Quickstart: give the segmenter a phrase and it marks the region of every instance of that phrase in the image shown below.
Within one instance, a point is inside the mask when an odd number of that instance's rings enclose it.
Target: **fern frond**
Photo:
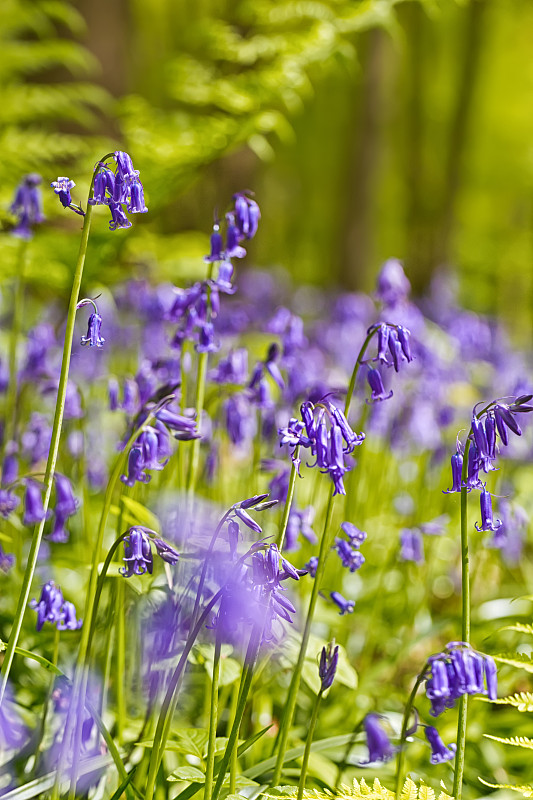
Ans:
[[[524,633],[529,635],[533,635],[533,624],[526,624],[517,622],[499,629],[502,630],[510,630],[519,632]]]
[[[514,706],[516,708],[521,712],[533,712],[533,692],[521,692],[513,695],[502,698],[499,698],[495,700],[490,700],[487,698],[478,698],[494,704]]]
[[[493,784],[484,780],[481,778],[479,778],[480,782],[488,787],[498,789],[508,789],[517,792],[521,794],[525,797],[529,798],[533,797],[533,785],[522,785],[500,784]]]
[[[360,780],[354,779],[353,786],[341,785],[336,792],[313,790],[304,790],[304,800],[345,800],[349,798],[353,800],[394,800],[395,793],[382,785],[376,777],[370,786],[362,777]],[[435,791],[421,781],[419,788],[411,779],[406,778],[401,794],[402,800],[435,800]],[[275,790],[263,792],[261,796],[275,800],[280,800],[280,798],[294,798],[297,793],[297,786],[283,786]],[[451,796],[442,791],[437,800],[454,800]]]
[[[532,656],[518,653],[505,653],[492,656],[495,660],[519,668],[524,669],[529,672],[533,673],[533,661]]]
[[[504,738],[495,736],[488,734],[484,734],[484,737],[502,743],[526,749],[533,749],[533,739],[526,737],[516,737]]]

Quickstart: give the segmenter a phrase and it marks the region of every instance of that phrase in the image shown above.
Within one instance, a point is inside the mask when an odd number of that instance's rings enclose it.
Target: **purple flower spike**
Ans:
[[[71,194],[71,190],[76,184],[67,177],[58,177],[57,181],[52,181],[51,186],[58,196],[63,207],[67,208],[72,204]]]
[[[480,527],[477,522],[475,525],[477,532],[486,531],[494,531],[500,528],[503,522],[499,519],[493,520],[492,501],[491,495],[484,486],[480,496],[480,504],[482,521]]]
[[[42,491],[40,485],[35,481],[28,479],[26,482],[25,507],[23,519],[23,524],[27,526],[36,524],[49,517],[52,512],[48,511],[45,513],[42,501]]]
[[[139,527],[132,527],[127,535],[124,539],[124,560],[127,565],[119,570],[124,577],[130,577],[133,575],[141,575],[147,572],[152,575],[153,567],[153,556],[150,541],[145,528]]]
[[[340,610],[340,615],[353,612],[355,605],[355,601],[345,599],[339,592],[335,591],[330,593],[330,597],[339,608]]]
[[[371,398],[366,402],[376,402],[386,400],[393,396],[393,392],[391,389],[388,395],[385,391],[381,375],[377,369],[369,368],[367,375],[367,380],[371,389]]]
[[[384,762],[389,760],[394,756],[396,749],[391,743],[388,736],[381,726],[379,714],[371,713],[365,716],[363,724],[365,729],[368,749],[368,758],[366,762],[361,763],[368,764],[380,761]]]
[[[102,323],[102,317],[96,312],[90,315],[88,323],[87,335],[81,338],[81,345],[88,345],[91,347],[95,346],[99,348],[102,347],[105,342],[104,338],[100,336],[100,331]]]
[[[319,676],[321,680],[321,691],[325,691],[331,687],[337,671],[339,647],[338,645],[334,646],[334,643],[329,643],[328,648],[323,647],[321,652],[319,666]]]
[[[431,759],[431,763],[434,764],[443,763],[452,759],[455,757],[456,745],[454,743],[447,747],[442,740],[436,728],[429,726],[425,726],[425,735],[431,747],[432,752]]]

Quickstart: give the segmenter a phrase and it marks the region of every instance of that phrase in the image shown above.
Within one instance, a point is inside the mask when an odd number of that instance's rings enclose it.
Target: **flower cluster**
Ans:
[[[45,218],[42,211],[42,201],[41,192],[39,187],[42,181],[41,176],[36,173],[32,173],[25,176],[17,188],[14,198],[9,210],[13,214],[19,219],[16,225],[11,231],[11,234],[20,238],[27,240],[32,237],[32,225],[42,223]]]
[[[114,156],[116,167],[114,172],[107,166],[107,161],[99,162],[94,181],[93,198],[89,199],[89,205],[108,205],[111,213],[110,230],[114,231],[118,228],[131,228],[131,221],[127,218],[124,208],[130,213],[146,213],[148,209],[145,205],[143,186],[139,179],[139,171],[134,169],[131,158],[128,154],[122,151],[115,151]]]
[[[153,553],[150,545],[154,544],[157,553],[165,562],[173,565],[179,561],[179,553],[150,529],[142,526],[133,526],[124,538],[124,559],[126,566],[119,570],[123,576],[127,578],[133,575],[152,574],[153,570]]]
[[[119,228],[130,228],[132,223],[126,215],[126,211],[130,213],[144,213],[148,211],[144,199],[144,190],[139,178],[139,171],[133,168],[131,157],[123,151],[117,151],[96,165],[93,188],[93,197],[88,199],[89,205],[108,205],[111,215],[109,228],[113,231]],[[72,202],[71,191],[76,183],[67,177],[60,177],[50,184],[64,208],[68,208],[80,215],[86,215],[82,208]],[[107,163],[112,157],[116,165],[114,172]]]
[[[299,471],[301,460],[299,456],[299,446],[309,449],[316,460],[312,466],[318,466],[321,471],[329,474],[334,484],[334,494],[346,494],[342,477],[351,467],[346,464],[345,456],[352,453],[357,445],[361,445],[365,438],[365,433],[355,433],[350,426],[343,412],[325,397],[316,405],[307,400],[300,406],[302,421],[292,418],[287,427],[279,429],[280,445],[287,444],[293,448],[291,456],[294,465]]]
[[[37,631],[41,630],[45,622],[55,623],[58,630],[78,630],[82,625],[82,621],[76,619],[76,611],[74,605],[70,602],[65,600],[59,587],[51,580],[46,583],[42,588],[41,595],[39,601],[32,600],[29,606],[37,611],[37,623],[36,627]]]
[[[240,259],[246,255],[246,251],[242,244],[244,240],[253,238],[257,230],[260,217],[260,210],[258,204],[243,192],[233,195],[234,208],[226,214],[226,242],[220,232],[220,220],[215,220],[210,242],[211,246],[211,253],[203,259],[207,262],[225,261],[235,257]]]
[[[388,367],[393,366],[395,371],[399,372],[402,361],[410,363],[413,359],[410,344],[410,331],[403,326],[380,322],[368,328],[367,335],[377,333],[377,356],[370,360]],[[370,403],[378,402],[388,399],[393,396],[393,391],[386,392],[383,383],[382,375],[378,369],[368,366],[367,379],[371,392]]]
[[[281,621],[292,623],[292,615],[296,613],[296,609],[284,593],[286,588],[282,585],[287,579],[298,580],[307,572],[296,568],[280,554],[277,545],[271,544],[265,547],[261,542],[251,548],[248,558],[241,559],[236,566],[232,578],[225,584],[219,608],[212,625],[219,633],[223,640],[236,644],[243,642],[243,628],[252,625],[257,626],[261,633],[261,642],[267,643],[278,639],[276,628]],[[251,527],[249,514],[241,507],[234,507],[238,517]]]
[[[345,522],[340,526],[348,538],[348,540],[337,537],[335,541],[335,549],[342,562],[343,566],[348,568],[350,572],[354,572],[362,566],[365,561],[364,556],[360,553],[359,548],[366,538],[366,533],[360,530],[350,522]]]
[[[477,652],[469,645],[463,642],[452,642],[447,644],[444,651],[428,658],[429,668],[426,686],[426,694],[431,703],[431,716],[438,716],[447,708],[453,708],[456,699],[465,694],[480,694],[487,695],[491,700],[495,700],[497,696],[497,672],[494,660],[489,656]]]

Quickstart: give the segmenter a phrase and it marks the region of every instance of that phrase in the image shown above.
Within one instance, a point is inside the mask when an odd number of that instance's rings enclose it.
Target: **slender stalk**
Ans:
[[[212,679],[211,683],[209,728],[208,735],[208,746],[206,766],[205,781],[204,800],[211,800],[214,769],[217,724],[218,718],[218,693],[220,670],[220,664],[221,642],[217,631],[214,654]]]
[[[297,663],[294,669],[285,706],[285,712],[282,718],[277,738],[278,752],[271,786],[279,785],[281,776],[288,737],[294,714],[301,677],[311,630],[311,626],[320,586],[325,570],[327,556],[332,544],[332,536],[329,529],[333,508],[333,499],[334,487],[331,485],[318,558],[318,564],[315,577],[313,581],[312,590]]]
[[[416,695],[421,684],[425,678],[427,673],[428,664],[426,663],[423,669],[418,675],[405,708],[403,717],[401,733],[396,766],[396,800],[400,800],[404,778],[403,771],[405,752],[405,745],[409,721],[414,705]]]
[[[46,721],[48,715],[55,679],[55,673],[51,678],[43,708],[38,739],[35,749],[35,758],[31,773],[31,779],[34,779],[40,759],[41,752],[41,748],[45,733]],[[60,632],[56,627],[54,631],[54,640],[52,656],[50,663],[55,667],[57,666],[60,638]]]
[[[377,333],[377,329],[371,328],[366,337],[361,348],[355,363],[350,380],[347,392],[344,411],[345,415],[348,416],[355,388],[357,378],[362,361],[367,348],[373,336]]]
[[[200,433],[202,412],[204,407],[206,386],[207,369],[209,353],[204,351],[199,353],[195,402],[197,425],[198,433]],[[192,440],[188,473],[187,476],[187,491],[190,497],[194,494],[198,477],[201,437]],[[211,280],[213,271],[213,262],[209,262],[209,266],[207,279]],[[208,296],[207,303],[209,309],[210,299],[210,292],[208,288]]]
[[[297,474],[297,470],[293,461],[289,478],[289,482],[287,496],[284,508],[278,543],[278,547],[280,551],[283,549],[284,541],[292,504]],[[299,456],[300,445],[298,445],[294,454],[294,459],[297,460]]]
[[[11,440],[15,438],[17,412],[17,347],[22,324],[25,281],[25,268],[28,240],[21,239],[19,245],[16,268],[17,275],[14,290],[13,315],[10,334],[8,359],[9,373],[9,381],[6,399],[5,413],[4,450]]]
[[[73,280],[66,325],[63,353],[51,439],[44,479],[43,509],[45,513],[49,506],[58,454],[64,411],[76,313],[88,242],[93,207],[88,204],[84,220],[78,257]],[[0,705],[3,699],[30,593],[46,519],[43,517],[42,521],[35,527],[11,633],[5,653],[2,669],[3,676],[0,688]]]
[[[319,710],[323,694],[323,690],[321,688],[316,698],[311,718],[309,722],[309,726],[304,753],[302,760],[298,789],[297,800],[302,800],[304,792],[309,758]]]
[[[470,573],[468,539],[467,510],[467,489],[465,484],[467,476],[468,454],[470,445],[470,441],[467,437],[463,459],[461,498],[461,555],[462,577],[462,610],[461,641],[470,644]],[[461,800],[465,758],[467,719],[467,694],[463,694],[460,699],[456,746],[455,773],[454,777],[453,794],[455,800]]]
[[[120,580],[117,582],[116,603],[116,687],[115,691],[116,695],[117,713],[116,721],[117,727],[117,741],[119,745],[123,745],[124,733],[124,721],[126,718],[124,684],[124,678],[126,670],[125,652],[126,646],[125,635],[124,582]]]
[[[258,653],[260,641],[260,630],[256,625],[252,632],[245,659],[245,666],[242,675],[238,701],[234,720],[224,755],[221,762],[215,786],[211,800],[217,800],[225,778],[227,768],[232,756],[233,752],[237,747],[237,740],[253,676],[254,669]]]

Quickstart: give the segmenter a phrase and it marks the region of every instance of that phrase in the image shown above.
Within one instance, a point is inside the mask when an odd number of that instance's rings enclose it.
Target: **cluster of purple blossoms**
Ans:
[[[111,213],[110,230],[114,231],[119,228],[129,228],[132,224],[124,212],[135,213],[144,213],[148,211],[144,199],[144,190],[139,178],[139,171],[133,168],[131,157],[123,151],[115,151],[114,156],[116,167],[114,173],[108,165],[107,160],[97,164],[93,190],[93,197],[88,200],[90,205],[107,205]],[[80,215],[86,215],[82,208],[72,202],[71,191],[76,183],[67,177],[60,177],[51,184],[63,207],[68,208]]]
[[[378,344],[376,357],[370,360],[388,367],[393,366],[395,371],[399,372],[402,361],[409,363],[413,360],[410,344],[410,331],[402,325],[393,325],[381,322],[374,325],[368,329],[367,334],[377,333]],[[386,392],[383,383],[382,375],[378,369],[368,366],[367,379],[371,392],[370,403],[386,400],[393,396],[393,391]]]
[[[473,411],[471,430],[468,437],[468,461],[466,467],[466,480],[463,480],[464,450],[461,442],[457,439],[456,452],[451,456],[452,478],[452,487],[443,493],[459,492],[464,488],[468,492],[474,489],[480,489],[481,524],[476,523],[476,530],[496,532],[502,525],[501,519],[493,519],[492,497],[479,475],[481,470],[486,474],[496,469],[494,463],[496,458],[498,437],[505,447],[509,441],[509,431],[520,437],[522,432],[515,414],[533,412],[533,406],[528,404],[533,398],[532,394],[518,396],[510,405],[501,401],[492,402],[481,414],[476,415],[476,406]]]
[[[296,568],[280,554],[277,545],[271,544],[265,547],[262,543],[258,543],[249,550],[250,558],[242,560],[237,564],[232,579],[225,584],[218,611],[211,626],[215,628],[224,641],[228,641],[233,644],[243,644],[243,631],[246,627],[255,626],[261,631],[261,643],[268,643],[278,639],[276,628],[282,621],[292,623],[296,609],[288,598],[284,595],[285,589],[283,582],[289,579],[298,581],[307,572]],[[242,503],[240,508],[235,507],[236,514],[250,527],[251,516],[242,514]]]
[[[367,534],[359,529],[353,523],[345,522],[341,524],[341,528],[348,538],[348,540],[337,537],[335,541],[335,549],[344,567],[348,568],[350,572],[354,572],[360,568],[365,561],[364,557],[359,550],[360,545],[365,541]]]
[[[56,499],[54,511],[54,522],[48,537],[50,541],[63,543],[68,541],[69,534],[65,527],[67,520],[77,512],[79,502],[74,496],[70,481],[64,474],[56,473],[54,477]],[[49,509],[45,514],[42,498],[42,489],[39,483],[29,478],[24,480],[26,488],[24,500],[24,507],[23,524],[27,526],[38,524],[44,519],[48,519],[53,513]]]
[[[445,709],[453,707],[456,699],[465,694],[473,695],[478,694],[488,695],[491,700],[495,700],[497,696],[497,670],[494,660],[489,656],[477,652],[468,644],[461,642],[452,642],[447,644],[444,651],[428,658],[429,668],[426,686],[426,694],[431,703],[431,716],[439,716]]]
[[[392,744],[388,735],[380,723],[380,715],[376,713],[370,713],[365,718],[363,722],[365,730],[369,755],[367,761],[360,762],[359,766],[366,766],[373,763],[388,761],[395,755],[397,748]],[[436,728],[432,726],[423,725],[425,736],[431,748],[431,755],[430,760],[432,764],[444,763],[454,758],[456,749],[456,744],[446,746],[442,740]],[[418,727],[417,723],[414,728],[407,733],[412,736]]]
[[[287,444],[293,448],[291,456],[294,465],[299,472],[301,461],[298,448],[303,447],[310,450],[316,461],[312,466],[318,466],[321,471],[329,474],[334,484],[334,494],[346,494],[342,478],[351,467],[346,464],[345,457],[353,452],[356,446],[361,445],[365,438],[365,433],[355,433],[350,426],[343,412],[330,401],[325,398],[315,405],[308,400],[301,405],[301,420],[292,418],[286,428],[279,429],[280,445]]]
[[[82,625],[82,621],[76,619],[76,611],[74,606],[70,601],[65,601],[60,588],[51,580],[46,583],[42,588],[41,595],[39,601],[32,600],[29,606],[37,611],[37,623],[36,627],[37,631],[41,630],[45,622],[55,623],[58,630],[78,630]]]
[[[196,352],[216,352],[219,348],[212,320],[217,317],[220,309],[220,292],[233,295],[235,288],[231,282],[233,274],[232,258],[242,258],[247,254],[242,242],[253,237],[257,230],[260,213],[257,203],[242,192],[233,196],[234,208],[226,214],[226,233],[225,242],[220,230],[220,222],[216,219],[211,237],[211,250],[205,261],[212,264],[218,263],[217,277],[198,282],[187,289],[175,289],[176,296],[174,302],[166,315],[168,321],[176,323],[178,327],[171,343],[173,347],[180,348],[184,341],[195,341]]]
[[[14,198],[9,210],[13,214],[18,218],[17,225],[12,229],[11,234],[17,237],[27,240],[31,239],[32,235],[32,225],[42,223],[45,219],[42,209],[42,201],[41,192],[39,187],[42,181],[41,176],[36,173],[32,173],[25,176],[17,188]]]
[[[157,553],[163,561],[172,565],[176,564],[180,558],[178,552],[150,529],[142,526],[131,527],[124,539],[124,559],[126,566],[119,570],[123,576],[127,578],[133,575],[152,574],[153,570],[153,554],[151,545],[154,544]]]

